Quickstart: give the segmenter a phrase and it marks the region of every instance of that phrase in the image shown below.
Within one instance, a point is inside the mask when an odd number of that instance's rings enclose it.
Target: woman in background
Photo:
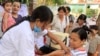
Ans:
[[[78,27],[84,27],[82,26],[86,25],[86,21],[87,17],[85,14],[81,14],[78,18],[76,23],[74,24],[73,25],[73,29],[77,28]]]
[[[56,30],[58,32],[65,32],[63,31],[67,28],[65,27],[69,25],[69,19],[67,19],[65,15],[66,11],[65,7],[61,6],[63,7],[59,7],[58,9],[58,13],[54,18],[51,24],[51,28],[52,30]]]

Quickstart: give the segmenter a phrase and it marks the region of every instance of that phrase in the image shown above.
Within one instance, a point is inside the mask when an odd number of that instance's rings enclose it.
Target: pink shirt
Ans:
[[[4,33],[9,27],[10,27],[16,23],[11,14],[9,12],[9,15],[7,19],[7,27],[5,29],[4,24],[4,22],[2,22],[2,29]],[[6,11],[4,14],[7,13]],[[3,16],[4,16],[4,15],[3,14]],[[3,17],[3,19],[4,19],[4,18]]]

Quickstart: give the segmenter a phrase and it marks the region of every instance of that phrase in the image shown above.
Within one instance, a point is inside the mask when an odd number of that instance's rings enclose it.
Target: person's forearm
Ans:
[[[55,56],[53,55],[52,55],[50,52],[49,54],[41,55],[44,56]]]
[[[69,27],[70,26],[66,26],[65,31],[65,33],[68,33]]]
[[[96,53],[99,53],[100,51],[100,44],[97,45]]]
[[[97,47],[96,52],[95,50],[94,56],[98,56],[100,51],[100,44],[98,44]]]
[[[58,44],[62,47],[60,48],[64,49],[67,53],[68,49],[62,41],[53,34],[50,32],[48,32],[48,36],[52,39],[58,43],[60,43]]]
[[[48,54],[46,55],[42,55],[45,56],[53,56]]]
[[[98,56],[98,54],[100,53],[96,52],[92,55],[94,56]]]
[[[4,23],[3,26],[3,32],[5,32],[7,28],[7,23]]]

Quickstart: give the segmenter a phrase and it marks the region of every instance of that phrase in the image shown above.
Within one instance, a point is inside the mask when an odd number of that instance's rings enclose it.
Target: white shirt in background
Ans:
[[[16,26],[7,31],[0,40],[0,56],[35,56],[34,49],[34,37],[31,27],[30,28],[30,23],[27,21],[25,21]]]
[[[26,4],[21,4],[21,8],[18,14],[22,16],[22,17],[27,16],[28,16],[28,8]]]
[[[87,19],[87,24],[88,26],[92,25],[96,25],[96,19],[93,20],[90,18]]]
[[[69,19],[67,17],[67,23],[66,20],[65,15],[63,21],[61,22],[58,16],[59,15],[56,15],[53,20],[51,24],[52,28],[52,30],[55,30],[59,32],[64,32],[65,27],[68,25],[69,25]]]

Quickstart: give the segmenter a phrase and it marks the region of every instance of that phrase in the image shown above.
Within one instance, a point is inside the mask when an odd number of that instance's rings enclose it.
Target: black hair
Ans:
[[[69,13],[71,10],[72,9],[68,6],[64,7],[68,10]]]
[[[31,22],[35,22],[38,18],[40,21],[41,22],[45,22],[49,21],[51,23],[53,19],[53,14],[51,10],[46,6],[40,6],[35,9],[34,10],[32,13],[32,16],[31,14],[30,19],[27,19]]]
[[[11,1],[7,0],[3,2],[2,5],[4,8],[6,4],[9,3],[13,3]]]
[[[62,11],[66,13],[66,10],[64,6],[62,6],[58,8],[58,13],[60,10],[64,10]]]
[[[81,27],[82,28],[76,28],[72,30],[72,34],[73,32],[78,34],[81,41],[85,40],[89,37],[88,36],[87,30]]]
[[[86,18],[88,17],[84,14],[82,14],[78,17],[77,22],[77,24],[79,20],[84,20],[85,24],[86,22]]]
[[[92,25],[91,24],[90,29],[98,30],[98,26],[96,25]]]

